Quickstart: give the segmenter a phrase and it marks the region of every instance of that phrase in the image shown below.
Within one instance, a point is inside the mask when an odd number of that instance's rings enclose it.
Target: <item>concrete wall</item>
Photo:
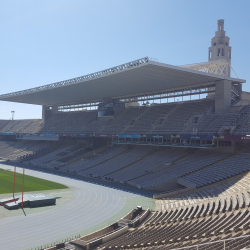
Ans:
[[[231,104],[231,81],[226,80],[216,81],[215,99],[215,113],[218,114],[222,113],[226,111],[230,108]]]
[[[159,199],[169,197],[175,195],[177,195],[192,191],[196,189],[195,185],[194,187],[190,187],[183,189],[171,192],[165,193],[157,194],[152,197],[155,199]]]
[[[215,151],[219,152],[224,153],[234,154],[235,150],[235,147],[231,146],[232,147],[224,146],[219,146],[217,150]]]
[[[45,105],[43,105],[42,108],[42,121],[45,121]]]
[[[115,232],[108,235],[102,238],[102,243],[106,243],[106,242],[111,240],[127,232],[129,228],[130,227],[126,226],[124,227],[119,230],[115,231]]]
[[[134,221],[133,226],[134,227],[141,223],[148,215],[150,212],[150,210],[148,209],[142,213],[141,216]]]
[[[155,199],[159,199],[175,195],[178,195],[186,192],[195,190],[196,189],[196,185],[193,183],[184,179],[180,178],[178,178],[177,181],[177,183],[181,185],[186,187],[186,188],[178,190],[171,192],[167,192],[159,194],[154,195],[153,198]]]
[[[242,98],[240,99],[250,101],[250,92],[242,91]]]
[[[180,187],[178,183],[177,184],[177,179],[173,179],[173,180],[161,183],[157,185],[153,186],[152,186],[145,188],[145,190],[158,191],[162,192],[163,191],[168,191],[176,189]]]
[[[111,226],[109,226],[93,233],[80,238],[81,240],[88,241],[92,239],[97,237],[101,237],[101,236],[110,232],[113,231],[113,227]]]

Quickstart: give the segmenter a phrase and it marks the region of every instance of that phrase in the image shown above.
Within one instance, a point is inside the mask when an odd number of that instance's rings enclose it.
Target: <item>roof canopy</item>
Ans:
[[[186,68],[151,61],[147,57],[115,67],[88,75],[76,78],[26,90],[8,94],[0,95],[0,100],[5,101],[51,106],[100,101],[106,98],[116,98],[127,97],[136,95],[140,95],[172,89],[182,88],[212,83],[223,79],[227,79],[236,83],[244,83],[246,80],[231,78],[202,72]]]

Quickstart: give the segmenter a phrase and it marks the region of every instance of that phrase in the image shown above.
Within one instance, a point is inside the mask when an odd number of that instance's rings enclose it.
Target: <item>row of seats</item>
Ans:
[[[4,132],[27,133],[42,133],[49,132],[57,133],[64,132],[103,133],[134,133],[139,134],[152,133],[156,134],[183,133],[191,133],[195,127],[197,133],[218,133],[224,126],[235,127],[233,133],[248,132],[250,122],[249,117],[250,109],[250,105],[244,106],[234,113],[226,113],[222,115],[214,114],[214,100],[210,99],[204,99],[197,101],[191,101],[166,104],[155,104],[149,107],[144,106],[138,107],[132,107],[126,108],[115,115],[115,119],[107,120],[98,120],[98,111],[92,111],[59,112],[48,117],[46,121],[38,120],[0,120],[0,133]]]
[[[136,178],[129,182],[132,185],[139,186],[143,188],[152,186],[178,178],[182,177],[188,174],[211,165],[216,162],[220,161],[229,156],[229,154],[222,153],[218,153],[210,150],[197,150],[196,152],[188,154],[183,158],[177,162],[172,164],[158,172],[154,173],[149,173],[146,175]],[[175,152],[182,152],[184,156],[185,150],[179,150]],[[172,154],[173,150],[170,154]]]
[[[55,151],[28,161],[25,163],[35,166],[45,166],[49,168],[60,167],[59,171],[68,172],[80,175],[100,178],[105,179],[111,179],[117,182],[126,182],[131,185],[141,188],[150,188],[160,184],[165,183],[181,178],[196,185],[196,187],[202,187],[239,174],[250,170],[250,156],[246,153],[240,153],[233,155],[226,153],[221,153],[214,150],[210,150],[200,149],[195,151],[191,151],[186,149],[170,148],[159,149],[158,147],[142,146],[129,147],[125,146],[113,146],[100,149],[96,152],[78,151],[78,146],[74,146],[75,152],[70,152],[70,146],[65,145]],[[74,163],[68,164],[69,161]]]
[[[231,157],[225,160],[220,162],[201,170],[183,177],[183,178],[196,184],[197,187],[200,187],[225,179],[250,170],[250,155],[248,154],[239,154]]]
[[[0,157],[4,159],[9,160],[7,159],[14,161],[14,160],[18,160],[24,156],[32,154],[36,151],[40,150],[40,149],[48,147],[49,143],[48,142],[36,141],[19,141],[17,142],[1,142],[0,145]],[[1,147],[2,144],[2,149]]]
[[[250,237],[233,239],[237,236],[250,235],[250,185],[249,183],[250,177],[249,173],[226,181],[211,185],[205,188],[200,188],[196,191],[159,200],[156,200],[156,212],[151,215],[140,227],[129,231],[121,236],[99,246],[98,249],[143,249],[147,250],[156,249],[172,249],[186,247],[194,245],[195,246],[187,249],[197,249],[197,243],[199,249],[224,249],[224,242],[214,242],[220,240],[231,239],[225,242],[227,249],[240,249],[247,246],[250,241]]]
[[[227,203],[231,205],[231,200],[235,200],[234,196],[238,196],[241,201],[243,200],[241,198],[244,194],[246,202],[248,197],[247,193],[250,188],[250,178],[249,174],[243,174],[228,180],[197,189],[197,191],[194,191],[187,194],[178,195],[159,200],[156,201],[156,210],[163,211],[176,208],[193,205],[191,204],[201,203],[205,201],[214,201],[219,200],[220,204],[224,204],[224,200],[228,198]]]
[[[35,133],[37,128],[42,124],[42,120],[40,119],[35,119],[37,120],[32,119],[28,119],[26,120],[0,120],[0,133],[8,132],[21,133]]]
[[[250,214],[249,207],[245,207],[243,208],[219,213],[212,216],[208,215],[196,217],[189,217],[188,214],[190,214],[189,210],[184,210],[180,212],[170,213],[166,212],[164,213],[156,213],[156,219],[160,217],[166,218],[161,220],[161,223],[149,224],[145,224],[142,226],[126,233],[124,235],[99,246],[99,249],[131,249],[129,248],[138,249],[154,249],[155,246],[158,249],[173,249],[179,247],[189,246],[215,241],[221,239],[226,239],[233,236],[238,236],[243,234],[250,233]],[[183,213],[183,216],[179,219],[178,214]],[[170,220],[171,217],[177,217],[177,219]]]

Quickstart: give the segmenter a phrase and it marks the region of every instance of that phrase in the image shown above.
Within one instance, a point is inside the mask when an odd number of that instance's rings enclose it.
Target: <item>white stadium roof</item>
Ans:
[[[106,98],[119,98],[146,94],[168,90],[203,85],[226,79],[236,83],[244,83],[245,80],[227,77],[198,71],[187,68],[151,61],[146,57],[145,58],[137,60],[105,70],[84,76],[43,86],[7,94],[0,95],[0,100],[14,102],[49,106],[100,101]]]

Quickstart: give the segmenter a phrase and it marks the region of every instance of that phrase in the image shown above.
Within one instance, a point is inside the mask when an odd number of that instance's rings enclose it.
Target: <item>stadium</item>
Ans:
[[[231,48],[224,29],[224,20],[220,19],[217,24],[217,30],[208,49],[208,62],[178,66],[158,62],[147,57],[139,59],[97,72],[67,80],[21,91],[0,95],[0,101],[42,105],[42,119],[0,120],[0,158],[2,171],[12,171],[15,165],[19,174],[25,167],[26,175],[45,180],[57,191],[53,191],[56,197],[65,188],[65,201],[55,207],[43,210],[38,209],[24,216],[21,210],[12,216],[0,215],[1,248],[8,249],[17,249],[100,249],[134,249],[143,250],[166,249],[247,249],[250,243],[250,175],[250,93],[242,90],[246,80],[238,78],[231,66]],[[30,183],[30,192],[51,189],[44,187],[33,190]],[[67,187],[59,187],[48,182],[54,182]],[[11,243],[11,238],[16,238],[15,242]],[[39,183],[38,179],[29,182]]]

